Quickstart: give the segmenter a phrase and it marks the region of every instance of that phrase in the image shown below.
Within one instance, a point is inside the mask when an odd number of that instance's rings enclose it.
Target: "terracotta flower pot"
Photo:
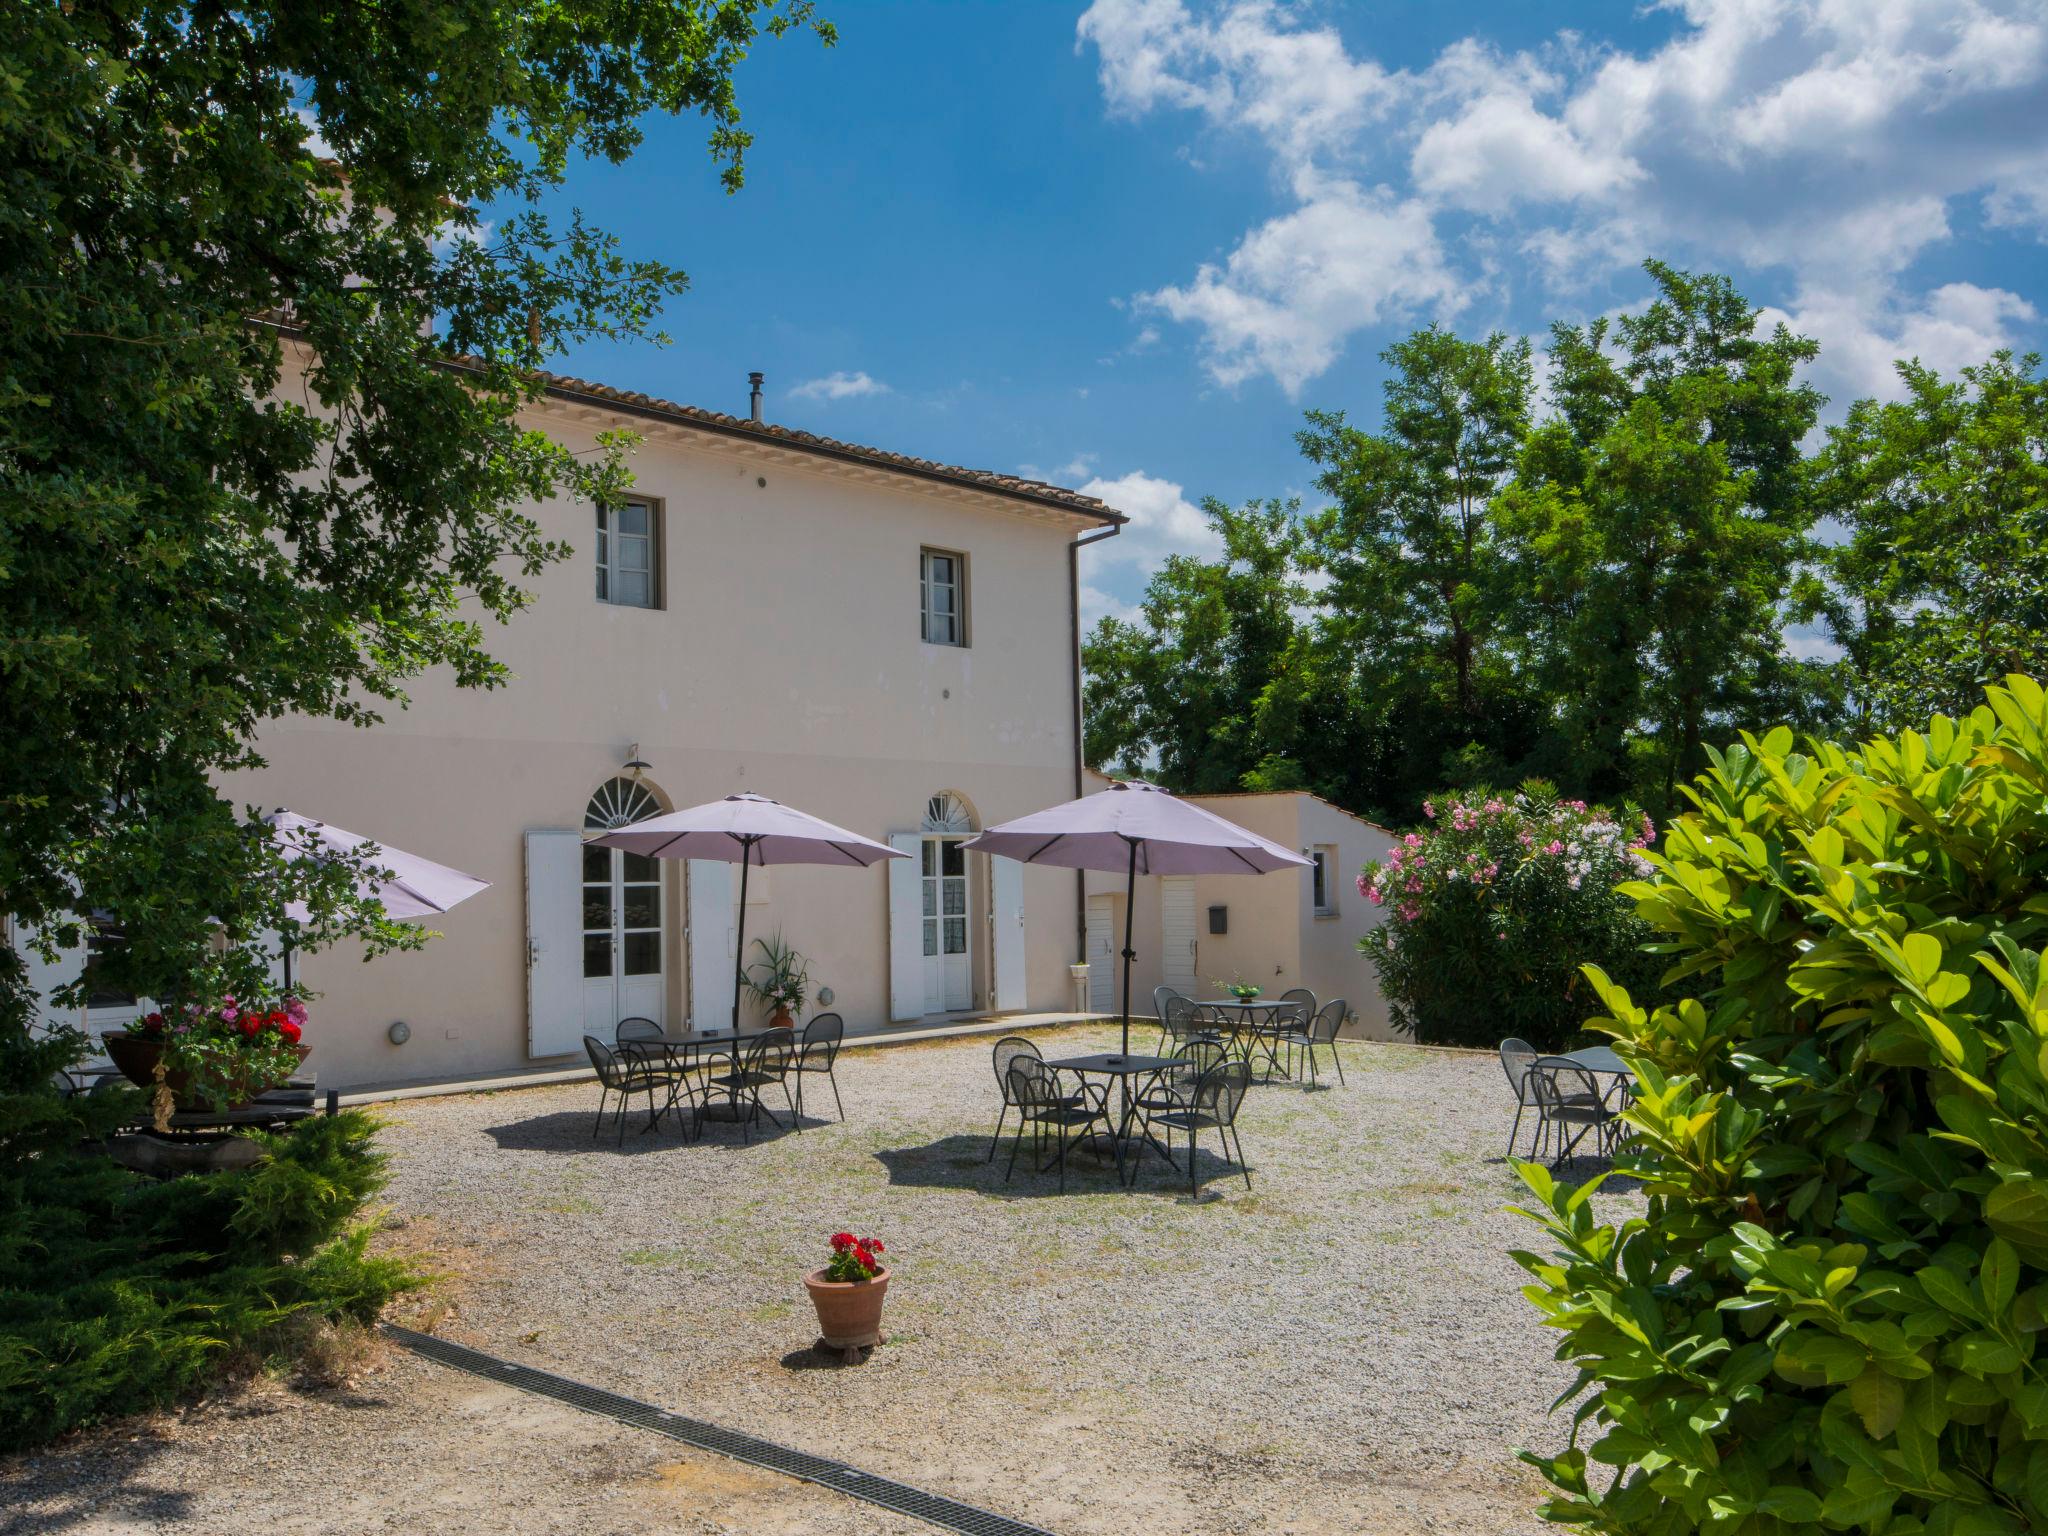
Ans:
[[[858,1282],[835,1282],[826,1278],[826,1270],[822,1267],[804,1276],[804,1283],[816,1310],[822,1341],[829,1347],[845,1350],[872,1346],[881,1343],[880,1323],[890,1271],[882,1268],[870,1280]]]
[[[162,1040],[140,1035],[111,1033],[103,1037],[102,1044],[109,1058],[130,1082],[146,1090],[155,1086],[155,1070],[163,1048]],[[165,1080],[180,1110],[212,1108],[196,1095],[188,1073],[180,1070],[167,1073]],[[241,1107],[284,1082],[237,1082],[230,1087],[230,1109]],[[310,1053],[310,1047],[300,1042],[293,1047],[301,1064]]]
[[[793,1028],[794,1020],[790,1011],[785,1007],[778,1007],[770,1020],[771,1027],[780,1029],[785,1028]]]

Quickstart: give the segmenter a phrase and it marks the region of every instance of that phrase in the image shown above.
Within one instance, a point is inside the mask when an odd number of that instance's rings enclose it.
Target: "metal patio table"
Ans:
[[[1607,1046],[1593,1046],[1562,1054],[1559,1059],[1569,1061],[1600,1078],[1609,1080],[1602,1083],[1602,1104],[1611,1105],[1618,1098],[1625,1104],[1630,1095],[1631,1070],[1613,1049]]]
[[[614,1048],[622,1056],[643,1056],[659,1051],[677,1076],[695,1064],[689,1058],[706,1054],[724,1054],[729,1058],[734,1076],[740,1071],[741,1046],[763,1031],[722,1031],[684,1037],[632,1040],[617,1043]],[[737,1122],[741,1117],[737,1086],[729,1089],[722,1109],[716,1112],[708,1099],[700,1111],[701,1115]],[[677,1085],[672,1080],[669,1103],[651,1117],[647,1130],[659,1122],[659,1114],[676,1107]]]
[[[1277,999],[1232,999],[1196,1000],[1195,1007],[1220,1011],[1238,1010],[1241,1026],[1238,1032],[1249,1039],[1241,1054],[1249,1063],[1252,1045],[1262,1046],[1272,1069],[1279,1070],[1279,1064],[1275,1042],[1277,1028],[1270,1021],[1258,1017],[1301,1007],[1298,1003]]]
[[[1123,1174],[1125,1148],[1130,1142],[1130,1128],[1136,1112],[1132,1087],[1133,1079],[1153,1078],[1168,1070],[1185,1065],[1183,1059],[1150,1055],[1125,1055],[1102,1053],[1047,1060],[1044,1065],[1054,1070],[1071,1072],[1081,1076],[1102,1076],[1118,1083],[1122,1100],[1121,1115],[1109,1130],[1109,1137],[1116,1159],[1120,1180]],[[1164,1156],[1168,1154],[1147,1134],[1145,1138]]]

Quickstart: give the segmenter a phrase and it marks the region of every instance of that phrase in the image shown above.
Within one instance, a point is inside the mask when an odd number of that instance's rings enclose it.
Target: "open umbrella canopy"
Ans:
[[[1130,1002],[1135,882],[1138,875],[1257,874],[1310,865],[1313,861],[1143,781],[1115,781],[1106,789],[988,829],[963,846],[1023,861],[1062,867],[1127,873],[1122,1011],[1122,1051],[1129,1054]]]
[[[1116,781],[1103,790],[990,828],[964,846],[1024,861],[1070,868],[1132,872],[1149,875],[1185,875],[1219,873],[1262,873],[1307,865],[1313,861],[1143,781]]]
[[[587,840],[592,843],[655,858],[705,859],[750,865],[807,863],[869,866],[883,859],[908,855],[759,794],[737,793],[716,801],[641,820]]]
[[[707,859],[742,865],[731,1032],[738,1036],[741,993],[745,982],[745,922],[747,872],[751,867],[775,864],[809,864],[863,867],[909,855],[758,794],[737,793],[719,800],[635,822],[586,840],[587,845],[606,846],[652,858]]]
[[[490,883],[434,861],[379,843],[371,867],[378,872],[360,883],[364,893],[376,896],[390,917],[405,919],[422,918],[442,913],[488,888]],[[349,853],[373,840],[281,808],[266,817],[280,846],[290,855],[319,859],[323,853]],[[301,902],[288,905],[287,915],[304,922],[309,914]]]

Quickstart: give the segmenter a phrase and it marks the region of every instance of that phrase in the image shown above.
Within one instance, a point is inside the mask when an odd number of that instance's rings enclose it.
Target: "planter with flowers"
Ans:
[[[804,1276],[804,1283],[816,1310],[822,1342],[828,1347],[844,1351],[849,1358],[881,1342],[880,1323],[890,1272],[882,1263],[884,1244],[877,1238],[862,1239],[841,1231],[830,1238],[831,1257],[826,1265]]]
[[[170,1013],[153,1012],[129,1023],[124,1032],[104,1038],[109,1057],[131,1082],[157,1091],[154,1106],[160,1130],[173,1109],[223,1111],[236,1108],[289,1081],[311,1050],[301,1039],[308,1015],[301,999],[290,996],[261,1004],[225,998],[217,1005],[189,1004]]]
[[[763,954],[762,961],[746,972],[744,978],[746,990],[769,1010],[771,1027],[789,1028],[802,1013],[809,994],[810,981],[805,958],[778,935],[754,941]]]

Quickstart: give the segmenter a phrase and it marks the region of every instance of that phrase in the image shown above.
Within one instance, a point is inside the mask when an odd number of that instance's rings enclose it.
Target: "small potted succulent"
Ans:
[[[881,1263],[886,1248],[879,1238],[859,1238],[848,1232],[835,1233],[830,1239],[831,1257],[825,1265],[804,1275],[804,1283],[816,1310],[822,1343],[852,1356],[881,1342],[880,1319],[891,1271]]]
[[[795,1017],[801,1014],[809,994],[810,985],[806,960],[778,934],[771,938],[755,940],[756,947],[762,951],[763,959],[745,974],[746,989],[769,1010],[773,1028],[793,1027]]]
[[[167,1014],[156,1010],[131,1021],[122,1033],[106,1035],[103,1043],[111,1060],[131,1082],[157,1091],[156,1117],[161,1127],[173,1108],[233,1109],[290,1080],[311,1049],[301,1041],[308,1014],[302,1001],[293,995],[270,1002],[253,1002],[227,997],[214,1005],[188,1004]]]

